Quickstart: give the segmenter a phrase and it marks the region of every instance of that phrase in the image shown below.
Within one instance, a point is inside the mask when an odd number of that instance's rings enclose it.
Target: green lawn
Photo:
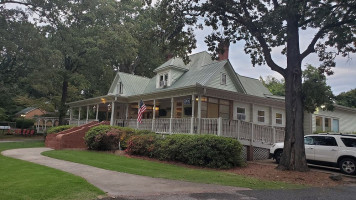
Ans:
[[[60,200],[65,199],[96,199],[97,196],[105,193],[90,184],[85,180],[81,178],[65,172],[28,162],[10,158],[0,155],[0,199],[9,199],[13,200],[18,199],[34,200],[45,199],[56,199]],[[40,147],[44,146],[43,142],[14,142],[10,143],[0,143],[0,152],[9,149],[35,147]]]
[[[61,150],[59,151],[52,151],[42,152],[43,155],[55,158],[93,166],[100,168],[121,172],[146,176],[153,177],[171,179],[189,181],[194,182],[215,184],[250,188],[253,189],[259,189],[302,188],[306,186],[289,184],[281,182],[264,181],[253,178],[238,175],[221,171],[202,169],[195,169],[149,161],[124,157],[111,154],[88,151]]]

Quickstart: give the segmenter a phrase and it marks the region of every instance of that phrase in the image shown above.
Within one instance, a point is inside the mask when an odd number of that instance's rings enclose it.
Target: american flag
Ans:
[[[138,113],[137,121],[140,123],[142,122],[142,115],[146,109],[146,106],[142,100],[140,102]]]

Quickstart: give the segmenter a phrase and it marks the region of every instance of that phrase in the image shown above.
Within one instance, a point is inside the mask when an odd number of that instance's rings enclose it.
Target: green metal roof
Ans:
[[[180,70],[186,71],[190,70],[191,67],[198,66],[202,66],[210,63],[214,61],[212,60],[211,56],[213,56],[205,51],[202,52],[198,53],[189,56],[189,58],[190,62],[187,64],[184,63],[182,58],[175,57],[169,60],[160,66],[155,69],[154,72],[158,72],[167,69],[172,68]]]
[[[257,79],[252,78],[239,75],[238,73],[237,76],[245,90],[247,94],[253,95],[255,96],[264,97],[267,95],[272,96],[272,93]]]

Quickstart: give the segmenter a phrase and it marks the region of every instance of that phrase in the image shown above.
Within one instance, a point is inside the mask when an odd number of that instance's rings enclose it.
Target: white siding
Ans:
[[[313,133],[316,129],[315,121],[315,117],[316,115],[329,118],[339,119],[339,132],[344,133],[349,133],[356,132],[356,112],[346,111],[341,110],[336,107],[333,112],[328,111],[324,111],[320,110],[315,112],[313,115]]]
[[[225,69],[226,68],[220,68],[222,69],[218,72],[220,73],[215,73],[214,75],[207,84],[208,87],[218,88],[219,89],[226,90],[230,91],[237,92],[237,90],[233,82],[232,83],[232,79]],[[221,84],[221,76],[222,74],[226,74],[226,85]]]

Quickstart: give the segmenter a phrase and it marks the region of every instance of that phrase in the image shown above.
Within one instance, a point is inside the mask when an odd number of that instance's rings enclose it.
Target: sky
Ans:
[[[338,95],[342,92],[346,92],[352,89],[356,89],[356,54],[351,54],[349,59],[345,57],[339,56],[336,57],[336,66],[337,67],[333,68],[334,74],[327,77],[327,84],[330,85],[334,95]],[[258,79],[261,75],[264,78],[270,75],[275,77],[282,80],[282,76],[276,72],[272,71],[267,65],[260,66],[256,65],[254,68],[251,63],[250,55],[245,54],[244,49],[244,42],[238,42],[235,44],[231,43],[229,53],[229,59],[236,72],[241,75]],[[207,51],[208,48],[204,41],[206,36],[212,31],[205,27],[203,30],[195,30],[195,33],[197,41],[197,48],[192,51],[195,53],[203,51]],[[300,40],[301,52],[303,52],[312,39],[315,33],[316,32],[308,30],[306,31],[300,32]],[[304,69],[306,64],[310,64],[316,67],[320,65],[316,52],[305,58],[302,64]],[[272,50],[272,57],[275,61],[275,62],[281,66],[285,66],[286,62],[286,57],[282,56],[278,50]]]

